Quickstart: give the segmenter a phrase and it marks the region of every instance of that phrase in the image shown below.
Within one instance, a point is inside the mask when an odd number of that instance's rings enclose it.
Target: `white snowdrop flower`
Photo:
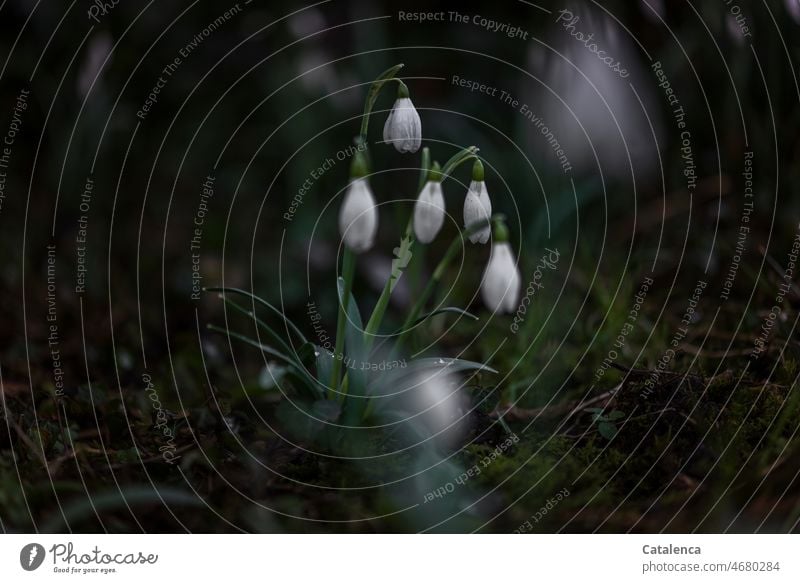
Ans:
[[[427,244],[433,241],[443,225],[445,212],[445,205],[438,164],[434,164],[430,177],[424,186],[415,204],[413,225],[416,239],[422,243]]]
[[[401,153],[415,152],[419,150],[422,138],[420,117],[411,100],[406,86],[401,82],[395,103],[384,125],[383,138],[385,142],[393,144],[396,150]]]
[[[800,0],[785,0],[785,5],[786,9],[797,24],[800,24]]]
[[[363,253],[372,247],[377,232],[378,222],[378,214],[375,200],[366,178],[366,164],[360,152],[354,159],[351,169],[351,182],[346,192],[339,216],[339,227],[346,246],[355,253]]]
[[[508,241],[508,231],[502,223],[495,224],[493,248],[483,278],[481,289],[483,301],[490,310],[500,313],[510,313],[516,310],[518,305],[521,287],[521,277],[510,245]]]
[[[340,231],[348,248],[357,253],[365,252],[372,247],[377,230],[378,224],[377,210],[373,194],[365,178],[357,178],[350,183],[340,210],[339,219]]]
[[[476,223],[488,221],[491,215],[492,210],[492,206],[484,180],[484,171],[482,163],[478,160],[475,161],[472,178],[465,200],[464,207],[464,227],[467,228]],[[484,228],[479,230],[469,236],[470,242],[484,244],[488,241],[490,234],[490,226],[488,225]]]

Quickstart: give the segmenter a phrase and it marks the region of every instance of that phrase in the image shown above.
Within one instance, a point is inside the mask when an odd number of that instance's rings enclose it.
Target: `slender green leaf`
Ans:
[[[256,348],[269,355],[280,359],[289,364],[296,364],[296,360],[288,355],[281,352],[248,337],[244,335],[212,324],[208,324],[208,329],[217,332],[224,334],[242,341]]]
[[[255,313],[234,301],[222,295],[223,302],[231,307],[235,310],[245,315],[253,320],[268,336],[268,340],[269,344],[276,345],[286,354],[291,355],[293,351],[287,343],[283,339],[280,334],[265,322],[257,317]]]
[[[213,331],[228,335],[260,350],[265,353],[282,360],[290,365],[287,369],[286,374],[297,380],[300,388],[304,389],[303,393],[305,397],[317,398],[321,392],[316,380],[309,373],[305,366],[296,359],[282,353],[270,347],[239,333],[224,329],[209,323],[208,328]]]
[[[316,349],[317,350],[316,363],[316,372],[318,381],[323,384],[325,389],[327,389],[327,383],[329,383],[333,368],[333,354],[323,348],[318,346]]]
[[[347,395],[343,405],[343,421],[348,424],[356,424],[362,417],[367,405],[367,401],[364,397],[367,391],[366,371],[362,370],[362,363],[366,362],[368,357],[366,349],[363,325],[359,310],[354,297],[351,293],[347,303],[347,321],[345,327],[345,344],[346,350],[343,356],[346,365]],[[343,279],[339,277],[338,288],[340,302],[344,303],[345,283]]]
[[[262,305],[269,309],[285,322],[289,329],[296,334],[299,339],[304,342],[308,342],[306,338],[300,330],[289,318],[284,315],[282,311],[265,300],[245,290],[237,288],[209,287],[205,291],[237,294],[245,296]]]
[[[426,374],[445,369],[449,373],[455,373],[469,371],[484,372],[497,374],[496,370],[482,363],[460,359],[444,358],[435,358],[423,358],[415,359],[406,366],[394,368],[381,374],[370,381],[370,394],[383,391],[375,391],[381,384],[394,390],[410,377],[413,379],[421,374]]]

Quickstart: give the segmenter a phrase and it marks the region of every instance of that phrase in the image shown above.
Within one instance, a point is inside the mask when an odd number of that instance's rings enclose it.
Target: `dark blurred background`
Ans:
[[[740,20],[726,3],[609,1],[580,3],[327,1],[319,4],[186,2],[61,3],[7,0],[0,5],[0,137],[17,122],[0,213],[1,365],[7,386],[55,387],[48,306],[57,310],[58,345],[67,395],[80,393],[93,381],[111,390],[140,387],[143,369],[202,399],[228,361],[223,341],[212,341],[198,350],[206,323],[223,318],[218,299],[209,293],[193,299],[193,265],[205,285],[242,286],[278,303],[301,323],[311,296],[333,328],[339,238],[336,219],[341,192],[347,181],[347,162],[338,161],[314,181],[290,222],[283,218],[311,171],[353,143],[368,82],[397,62],[423,121],[423,139],[441,163],[463,146],[479,146],[495,210],[506,214],[525,275],[547,246],[558,246],[575,266],[573,285],[633,289],[645,269],[676,282],[682,302],[699,275],[706,273],[717,295],[735,249],[743,204],[745,152],[753,152],[755,203],[747,249],[751,270],[759,269],[763,252],[784,258],[797,224],[798,79],[798,13],[792,2],[740,3]],[[391,88],[379,98],[370,128],[372,185],[380,202],[415,199],[419,158],[377,143],[394,96]],[[409,202],[382,206],[380,239],[357,273],[365,312],[376,300],[410,208]],[[681,148],[685,144],[652,66],[658,61],[685,111],[696,181],[689,190]],[[588,32],[626,67],[630,77],[621,78],[566,32],[558,17],[562,9],[581,17],[576,29]],[[465,290],[453,292],[455,302],[470,303],[486,259],[485,248],[466,258]],[[397,293],[388,322],[397,325],[424,272],[409,276]],[[520,107],[524,105],[549,126],[571,163],[566,173],[549,143]],[[464,167],[444,186],[456,222],[469,171]],[[402,21],[397,12],[445,12],[444,20],[419,23]],[[193,262],[191,242],[200,203],[206,204],[199,254]],[[512,36],[474,23],[475,15],[521,30]],[[493,95],[454,84],[454,75],[496,89]],[[457,229],[450,223],[428,254],[440,253]],[[244,356],[242,376],[251,379],[264,363]],[[54,285],[48,298],[48,245],[54,245]],[[85,247],[85,291],[75,290]],[[163,86],[147,112],[142,109],[160,78]],[[25,90],[27,107],[15,123],[15,106]],[[213,196],[201,199],[208,176],[213,176]],[[752,289],[743,283],[732,294],[746,297]],[[467,16],[467,23],[451,21],[451,10]],[[91,177],[91,196],[81,198]],[[503,102],[502,91],[517,103]]]

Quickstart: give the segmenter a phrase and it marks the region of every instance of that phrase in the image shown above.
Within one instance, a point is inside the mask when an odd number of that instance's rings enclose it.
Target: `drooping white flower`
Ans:
[[[484,273],[481,289],[483,301],[490,310],[500,313],[511,313],[517,309],[521,290],[521,277],[509,242],[506,227],[501,225],[495,227],[495,238],[488,264]]]
[[[420,117],[409,96],[407,87],[402,83],[398,91],[398,95],[393,107],[384,125],[383,138],[385,142],[393,144],[396,150],[401,153],[416,152],[420,149],[422,135]]]
[[[425,184],[415,204],[413,225],[416,239],[422,243],[427,244],[433,241],[444,223],[445,205],[441,182],[435,179],[430,179]]]
[[[485,184],[483,166],[478,159],[473,168],[473,178],[471,182],[465,199],[464,208],[464,226],[467,228],[476,223],[488,221],[491,215],[492,209],[491,202]],[[490,234],[490,226],[488,225],[484,228],[479,230],[469,236],[470,242],[484,244],[488,241]]]
[[[355,253],[363,253],[372,247],[378,227],[378,215],[375,200],[366,178],[354,178],[348,187],[339,215],[339,227],[346,246]]]

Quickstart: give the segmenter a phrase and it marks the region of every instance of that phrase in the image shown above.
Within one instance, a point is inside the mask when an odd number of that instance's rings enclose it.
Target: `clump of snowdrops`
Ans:
[[[422,123],[405,83],[396,76],[402,64],[384,71],[371,85],[366,98],[357,145],[350,167],[349,180],[339,211],[339,228],[343,244],[340,275],[337,279],[338,311],[334,350],[324,348],[309,340],[301,329],[275,306],[246,290],[214,287],[229,307],[252,318],[258,329],[257,339],[216,327],[209,327],[261,349],[270,361],[279,363],[273,382],[306,415],[328,426],[343,428],[405,423],[411,438],[423,440],[448,432],[462,420],[467,405],[460,389],[460,375],[495,371],[483,363],[441,357],[416,357],[395,367],[380,364],[396,363],[412,330],[431,316],[445,312],[476,319],[474,315],[455,307],[441,308],[425,313],[425,307],[447,272],[448,265],[466,246],[467,240],[474,245],[492,245],[481,283],[481,294],[486,307],[494,313],[508,313],[516,310],[520,292],[520,277],[503,215],[492,215],[492,206],[485,180],[485,171],[475,146],[462,149],[442,165],[432,160],[429,148],[422,148],[419,165],[420,173],[416,201],[395,253],[392,271],[369,317],[364,322],[353,285],[358,257],[374,247],[380,219],[375,195],[370,185],[368,130],[374,104],[382,89],[396,85],[398,96],[385,122],[382,140],[404,155],[419,153],[422,145]],[[392,342],[375,343],[395,286],[413,258],[413,246],[431,244],[441,232],[445,217],[445,182],[460,165],[472,162],[472,179],[463,198],[463,227],[442,256],[427,283],[407,313],[402,326],[389,337]],[[277,325],[260,318],[259,313],[266,313]],[[249,305],[238,303],[236,296],[247,298]]]

